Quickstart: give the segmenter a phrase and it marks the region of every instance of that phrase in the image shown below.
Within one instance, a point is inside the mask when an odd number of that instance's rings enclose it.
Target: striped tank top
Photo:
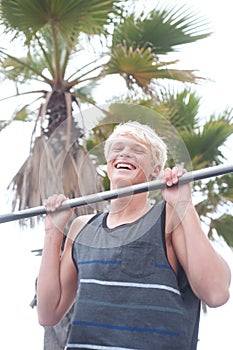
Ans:
[[[106,224],[107,213],[97,214],[81,231],[74,242],[72,251],[73,259],[78,271],[78,289],[68,342],[66,350],[83,349],[128,350],[195,350],[197,345],[200,306],[200,302],[193,293],[189,285],[183,270],[179,269],[177,276],[167,260],[165,241],[165,204],[162,200],[141,218],[132,223],[121,225],[112,229],[108,228]]]

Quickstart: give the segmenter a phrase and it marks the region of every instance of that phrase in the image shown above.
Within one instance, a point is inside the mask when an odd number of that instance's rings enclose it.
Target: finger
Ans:
[[[46,209],[46,211],[51,211],[53,205],[52,204],[52,196],[48,197],[48,198],[44,200],[43,204]]]
[[[55,194],[55,195],[50,196],[48,200],[47,207],[48,210],[51,211],[55,211],[56,207],[56,203],[58,195]]]
[[[44,201],[44,205],[47,211],[54,211],[61,206],[61,205],[67,198],[62,194],[56,195],[58,194],[55,194],[51,196],[46,200]]]
[[[172,184],[177,184],[179,179],[178,176],[178,169],[177,167],[173,167],[171,171],[172,180]]]
[[[166,168],[164,171],[164,179],[167,185],[168,186],[172,186],[173,182],[172,181],[172,170],[170,168]]]
[[[178,177],[180,177],[186,173],[187,173],[187,170],[183,168],[182,169],[178,168]]]
[[[57,208],[61,206],[63,202],[67,200],[67,197],[62,194],[60,194],[56,197],[55,201],[54,206],[55,204],[55,208]]]

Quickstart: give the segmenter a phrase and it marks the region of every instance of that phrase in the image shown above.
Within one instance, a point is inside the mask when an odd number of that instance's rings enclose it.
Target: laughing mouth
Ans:
[[[115,164],[115,168],[117,169],[130,170],[135,170],[136,168],[135,166],[130,163],[120,162],[119,162]]]

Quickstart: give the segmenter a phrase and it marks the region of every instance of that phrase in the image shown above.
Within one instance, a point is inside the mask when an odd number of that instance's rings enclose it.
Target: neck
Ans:
[[[112,227],[123,223],[127,223],[132,222],[143,216],[147,212],[150,210],[151,206],[148,201],[147,194],[143,193],[142,194],[138,194],[130,196],[119,198],[111,201],[109,213],[108,218],[108,225]]]

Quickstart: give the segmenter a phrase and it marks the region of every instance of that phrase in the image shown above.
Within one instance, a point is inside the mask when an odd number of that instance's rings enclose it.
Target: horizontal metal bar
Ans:
[[[56,210],[58,211],[62,211],[67,209],[76,207],[114,199],[127,196],[149,191],[163,189],[166,187],[166,184],[159,180],[151,181],[126,187],[114,190],[105,191],[77,198],[67,200],[61,207]],[[196,181],[201,180],[212,177],[223,175],[229,173],[233,173],[233,163],[228,165],[223,165],[215,166],[203,169],[185,173],[182,177],[179,178],[179,184],[183,184]],[[0,224],[3,223],[32,217],[46,214],[47,212],[44,206],[35,207],[11,213],[0,215]]]

